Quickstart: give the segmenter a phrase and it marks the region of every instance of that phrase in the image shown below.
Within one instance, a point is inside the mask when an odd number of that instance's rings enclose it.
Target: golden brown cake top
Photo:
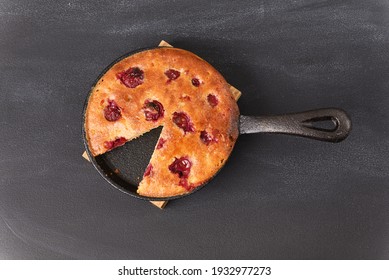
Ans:
[[[89,149],[94,156],[104,153],[161,125],[163,129],[152,158],[138,189],[139,194],[152,197],[163,197],[183,194],[208,181],[223,165],[230,153],[238,136],[238,107],[229,90],[229,86],[219,72],[206,62],[190,52],[175,48],[157,48],[137,53],[123,59],[111,67],[100,79],[92,90],[87,107],[85,128]]]

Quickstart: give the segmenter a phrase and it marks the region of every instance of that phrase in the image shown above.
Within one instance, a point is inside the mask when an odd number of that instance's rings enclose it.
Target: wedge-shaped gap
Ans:
[[[139,137],[128,142],[124,145],[96,157],[96,161],[107,176],[117,184],[132,192],[136,192],[138,186],[143,177],[144,171],[149,163],[162,130],[162,126],[155,128]]]

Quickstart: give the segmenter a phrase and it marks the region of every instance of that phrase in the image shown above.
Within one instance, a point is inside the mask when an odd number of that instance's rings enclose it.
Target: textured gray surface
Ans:
[[[2,0],[0,4],[0,85],[1,100],[0,123],[0,259],[68,259],[221,258],[298,259],[389,258],[389,2],[385,0],[327,1],[211,1],[105,1],[28,1]],[[343,107],[353,119],[353,132],[347,140],[336,145],[300,138],[272,135],[241,135],[229,162],[219,175],[204,189],[186,198],[170,203],[163,212],[146,202],[132,198],[110,187],[81,156],[83,149],[81,137],[81,110],[89,88],[101,70],[117,57],[133,49],[156,45],[161,39],[196,53],[210,62],[235,86],[244,92],[239,104],[242,114],[275,114],[332,106]]]

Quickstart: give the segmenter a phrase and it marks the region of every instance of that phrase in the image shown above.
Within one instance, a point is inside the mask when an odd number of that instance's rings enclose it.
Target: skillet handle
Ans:
[[[339,142],[345,139],[351,130],[351,121],[346,112],[341,109],[335,108],[325,108],[297,113],[269,116],[240,116],[240,125],[239,123],[240,134],[261,133],[271,133],[286,134],[312,138],[318,140],[330,142]],[[329,123],[333,127],[328,127]],[[325,125],[327,126],[319,126],[320,124]]]

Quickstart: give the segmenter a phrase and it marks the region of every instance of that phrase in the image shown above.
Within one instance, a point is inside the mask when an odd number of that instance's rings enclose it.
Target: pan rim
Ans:
[[[139,195],[138,193],[129,190],[119,184],[113,180],[110,179],[110,175],[105,172],[100,166],[90,151],[86,135],[85,123],[86,119],[86,113],[90,97],[94,88],[103,75],[117,63],[125,58],[138,53],[145,51],[162,48],[172,48],[165,46],[158,46],[156,47],[149,47],[137,49],[126,53],[117,58],[106,67],[102,71],[93,83],[88,93],[84,102],[82,114],[82,136],[84,147],[90,161],[94,167],[103,178],[112,186],[116,189],[126,194],[139,199],[149,201],[168,201],[177,199],[185,197],[194,193],[201,189],[219,173],[226,163],[228,161],[229,157],[225,160],[223,165],[219,169],[212,177],[195,188],[191,191],[180,195],[165,197],[152,197]]]

